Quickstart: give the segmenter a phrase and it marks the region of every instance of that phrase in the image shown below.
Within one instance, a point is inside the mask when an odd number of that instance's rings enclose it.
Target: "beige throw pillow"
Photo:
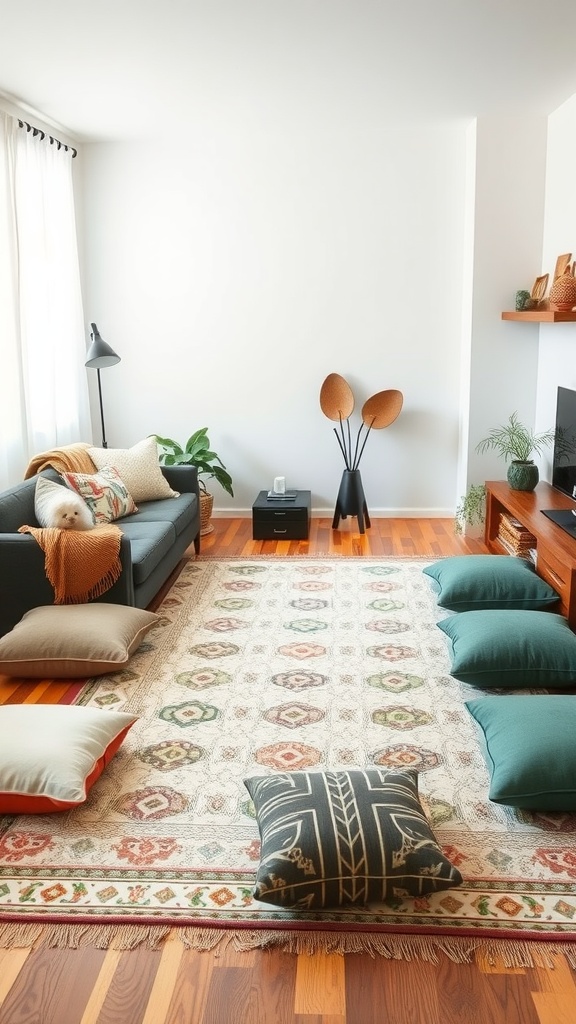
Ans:
[[[14,628],[0,639],[0,672],[13,676],[33,678],[72,678],[113,673],[125,666],[145,636],[159,620],[159,616],[154,613],[134,607],[100,602],[78,605],[54,605],[40,606],[28,611]]]
[[[128,449],[107,449],[91,447],[87,450],[98,471],[108,466],[113,466],[136,503],[163,498],[178,497],[178,493],[171,489],[160,468],[157,443],[154,437],[149,437]]]

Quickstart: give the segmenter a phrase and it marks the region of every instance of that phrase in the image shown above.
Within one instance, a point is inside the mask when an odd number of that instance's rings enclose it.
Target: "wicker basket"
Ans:
[[[207,492],[200,492],[200,536],[203,536],[213,532],[214,528],[210,521],[212,513],[214,498],[212,494]]]

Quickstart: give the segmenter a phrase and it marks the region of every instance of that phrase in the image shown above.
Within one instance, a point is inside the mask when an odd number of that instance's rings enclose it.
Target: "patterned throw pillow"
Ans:
[[[93,475],[65,472],[61,474],[68,487],[79,494],[89,507],[93,515],[96,525],[102,525],[116,520],[122,517],[138,511],[136,504],[116,469],[110,466]]]
[[[177,491],[172,490],[162,472],[158,457],[158,446],[154,435],[138,443],[129,449],[101,449],[92,447],[87,450],[98,471],[111,465],[116,468],[121,478],[137,503],[145,501],[179,496]]]
[[[372,769],[338,772],[294,772],[243,780],[254,803],[261,840],[261,855],[254,891],[256,900],[294,909],[309,910],[355,903],[382,902],[392,898],[416,898],[460,884],[463,878],[440,849],[418,798],[418,775],[414,769],[382,771]]]

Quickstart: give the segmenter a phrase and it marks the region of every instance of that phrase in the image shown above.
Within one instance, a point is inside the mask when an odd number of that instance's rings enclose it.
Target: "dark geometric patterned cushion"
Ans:
[[[353,903],[381,902],[394,897],[418,897],[461,884],[462,877],[440,849],[418,799],[418,775],[414,769],[381,771],[373,769],[338,772],[297,772],[250,778],[244,781],[254,803],[261,840],[261,857],[254,890],[255,899],[304,911]]]

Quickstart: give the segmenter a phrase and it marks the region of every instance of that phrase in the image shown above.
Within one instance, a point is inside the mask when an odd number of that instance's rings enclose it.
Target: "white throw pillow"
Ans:
[[[0,706],[0,814],[41,814],[67,810],[85,802],[91,788],[117,751],[137,717],[133,714],[73,705],[30,704]]]
[[[89,530],[95,526],[93,515],[87,504],[81,496],[67,487],[59,484],[45,477],[39,476],[36,483],[35,492],[35,512],[36,518],[41,527],[71,530]]]
[[[98,470],[112,465],[117,471],[126,488],[136,503],[145,501],[179,496],[178,492],[171,489],[160,468],[157,443],[154,437],[149,437],[128,449],[107,449],[90,447],[87,452]]]

